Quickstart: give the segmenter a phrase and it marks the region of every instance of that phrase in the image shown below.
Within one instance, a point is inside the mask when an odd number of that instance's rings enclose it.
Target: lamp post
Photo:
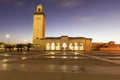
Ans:
[[[8,34],[6,35],[8,42],[7,42],[9,45],[9,39],[10,35]]]

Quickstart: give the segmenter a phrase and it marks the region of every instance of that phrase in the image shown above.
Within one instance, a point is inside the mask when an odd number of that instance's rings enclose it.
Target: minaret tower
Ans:
[[[34,45],[34,41],[41,39],[43,39],[45,36],[45,15],[43,10],[43,6],[39,4],[38,6],[37,4],[37,8],[34,13],[33,22],[33,43]]]

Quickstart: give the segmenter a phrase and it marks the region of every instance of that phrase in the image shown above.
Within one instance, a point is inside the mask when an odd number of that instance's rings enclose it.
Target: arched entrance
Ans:
[[[74,50],[79,50],[78,47],[78,43],[74,43]]]
[[[60,43],[56,43],[56,50],[60,50]]]
[[[46,50],[50,50],[50,43],[47,43],[46,46]]]
[[[71,42],[69,45],[69,50],[73,50],[73,44]]]
[[[52,42],[50,45],[50,43],[46,43],[46,48],[45,46],[46,50],[85,50],[84,49],[84,44],[82,43],[76,43],[78,42],[73,43],[69,43],[69,46],[66,45],[68,44],[64,42],[64,44],[63,42],[61,46],[60,47],[60,43],[56,43]],[[67,48],[68,46],[68,49]]]
[[[82,43],[80,43],[80,47],[79,48],[80,50],[84,50],[84,44]]]
[[[62,50],[67,50],[67,45],[68,44],[64,43],[62,45]]]
[[[55,43],[51,43],[51,50],[55,50]]]

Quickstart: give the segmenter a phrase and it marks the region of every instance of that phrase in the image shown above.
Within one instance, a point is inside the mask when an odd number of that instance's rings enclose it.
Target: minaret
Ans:
[[[34,40],[38,40],[44,38],[45,36],[45,15],[43,10],[43,6],[42,5],[38,5],[37,8],[34,13],[33,22],[33,43],[34,45]]]

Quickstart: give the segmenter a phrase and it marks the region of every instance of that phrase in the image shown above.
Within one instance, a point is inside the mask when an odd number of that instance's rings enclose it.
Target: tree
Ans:
[[[30,43],[28,43],[27,45],[26,43],[27,51],[29,51],[31,47],[32,47],[34,46]]]
[[[10,52],[11,51],[12,51],[13,46],[9,44],[7,45],[5,45],[4,49],[5,47],[5,51],[7,51],[8,48]]]
[[[24,46],[23,44],[17,44],[16,46],[18,53],[20,50],[21,52]]]

